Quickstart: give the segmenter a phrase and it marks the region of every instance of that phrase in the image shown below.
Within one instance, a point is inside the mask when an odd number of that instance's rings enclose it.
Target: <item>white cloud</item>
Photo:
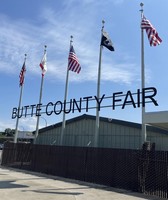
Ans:
[[[26,118],[21,118],[19,121],[19,125],[18,129],[20,130],[24,130],[23,129],[27,131],[34,131],[35,130],[37,118],[35,117],[28,117]],[[39,129],[41,127],[40,125]]]
[[[11,19],[0,15],[2,22],[0,36],[0,40],[2,47],[0,50],[1,59],[0,64],[0,70],[6,72],[6,69],[12,73],[18,73],[21,67],[24,58],[24,54],[28,53],[27,66],[30,73],[39,73],[39,63],[43,54],[43,46],[47,43],[48,61],[48,76],[52,79],[65,81],[65,74],[67,66],[67,61],[70,37],[71,33],[75,34],[74,39],[74,47],[82,67],[82,75],[77,76],[72,73],[70,81],[96,81],[97,79],[98,60],[99,50],[99,34],[96,34],[97,30],[90,30],[96,20],[94,14],[89,13],[88,17],[86,11],[83,11],[86,15],[79,20],[75,20],[77,16],[73,11],[72,5],[75,1],[72,1],[66,6],[64,11],[58,13],[51,9],[46,9],[40,14],[41,18],[37,19],[42,23],[38,27],[34,24],[32,24],[23,20],[18,21],[14,21]],[[136,76],[136,72],[128,69],[123,69],[124,61],[120,60],[119,64],[114,58],[112,66],[114,66],[113,70],[110,65],[111,65],[112,60],[103,58],[102,80],[108,81],[122,82],[128,84],[135,80],[131,77]],[[88,0],[82,3],[89,7],[93,2]],[[70,5],[71,2],[71,9],[68,13],[68,15],[64,15]],[[129,66],[136,65],[133,63],[128,63],[125,65]],[[96,6],[100,6],[100,2],[94,5]],[[78,14],[80,18],[80,13],[78,13]]]
[[[37,117],[33,116],[34,117],[21,118],[19,119],[19,123],[18,130],[23,131],[35,131],[36,127]],[[7,128],[15,129],[16,125],[16,120],[12,119],[13,120],[8,120],[8,121],[6,120],[4,124],[2,121],[1,119],[0,126],[0,131],[4,131]],[[45,127],[47,122],[45,118],[43,117],[40,118],[39,129]]]
[[[6,120],[4,124],[3,120],[1,120],[0,125],[0,131],[3,131],[1,132],[5,131],[6,127],[7,128],[15,129],[15,127],[14,123]]]

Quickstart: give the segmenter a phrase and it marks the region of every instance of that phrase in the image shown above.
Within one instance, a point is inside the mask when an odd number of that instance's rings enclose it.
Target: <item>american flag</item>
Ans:
[[[68,60],[68,70],[70,70],[74,72],[79,73],[81,71],[81,67],[79,63],[78,59],[75,53],[73,46],[71,44]]]
[[[146,30],[147,35],[149,40],[150,46],[154,46],[159,45],[162,41],[162,40],[158,35],[157,31],[156,30],[150,22],[149,20],[148,20],[143,16],[141,23],[141,28]]]
[[[24,62],[19,76],[20,80],[20,85],[21,87],[24,83],[24,78],[26,70],[25,62]]]

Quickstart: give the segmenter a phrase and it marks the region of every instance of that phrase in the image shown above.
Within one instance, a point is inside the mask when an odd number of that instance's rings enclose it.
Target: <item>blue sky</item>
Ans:
[[[99,50],[102,22],[102,18],[106,21],[104,30],[108,32],[115,48],[115,52],[111,52],[107,49],[103,48],[102,59],[102,72],[100,93],[110,97],[115,92],[126,92],[130,90],[134,92],[141,87],[141,55],[140,46],[141,42],[140,33],[140,1],[120,0],[102,0],[98,1],[94,0],[55,0],[35,0],[2,0],[0,4],[0,18],[1,22],[0,35],[0,91],[1,95],[0,102],[0,132],[7,128],[15,128],[16,119],[12,119],[12,108],[18,106],[20,93],[19,82],[19,75],[23,62],[25,52],[27,55],[26,65],[27,69],[22,99],[22,106],[38,103],[39,99],[41,76],[41,71],[39,64],[43,55],[44,45],[47,45],[47,66],[48,70],[45,76],[44,81],[42,103],[46,104],[49,102],[63,101],[65,89],[66,72],[68,59],[70,35],[73,35],[73,45],[82,68],[80,74],[70,72],[69,77],[68,99],[73,98],[77,100],[81,97],[89,96],[93,96],[97,94],[97,81]],[[158,47],[150,47],[145,33],[145,81],[146,87],[156,87],[158,92],[157,99],[159,106],[150,105],[146,107],[146,111],[160,111],[168,109],[167,77],[168,71],[168,30],[167,26],[168,12],[168,0],[144,0],[144,13],[156,29],[163,41]],[[134,109],[130,105],[123,110],[119,108],[112,110],[109,108],[101,109],[100,116],[136,122],[141,122],[141,108]],[[36,117],[20,118],[19,125],[19,130],[35,130],[36,124]],[[40,127],[44,127],[47,120],[47,126],[62,121],[62,115],[55,115],[47,116],[44,114],[40,121]],[[66,119],[72,118],[85,113],[85,112],[79,113],[77,112],[66,115]],[[92,109],[87,114],[96,115],[96,110]]]

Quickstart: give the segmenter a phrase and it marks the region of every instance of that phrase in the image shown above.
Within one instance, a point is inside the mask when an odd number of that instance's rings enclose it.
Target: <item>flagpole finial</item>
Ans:
[[[70,39],[70,47],[72,44],[73,40],[73,36],[71,34]]]
[[[73,36],[71,34],[70,39],[71,44],[73,41]]]
[[[44,54],[46,51],[47,45],[44,45]]]
[[[25,59],[24,59],[26,62],[27,54],[25,54],[25,55]]]
[[[140,3],[141,9],[140,11],[143,12],[143,9],[144,3],[140,2],[142,3]]]
[[[102,22],[102,28],[104,28],[105,21],[103,19]]]
[[[142,2],[140,3],[141,9],[140,8],[141,15],[141,20],[143,17],[143,8],[144,4]]]
[[[105,22],[106,21],[102,20],[102,30],[101,31],[103,32]]]
[[[142,8],[144,4],[141,2],[140,5]]]

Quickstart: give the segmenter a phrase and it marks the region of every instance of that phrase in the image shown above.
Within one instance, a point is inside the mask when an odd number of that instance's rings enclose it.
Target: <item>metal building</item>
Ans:
[[[141,124],[120,120],[115,119],[111,119],[103,117],[100,117],[100,125],[98,143],[98,147],[109,148],[135,149],[142,149],[141,140]],[[78,117],[76,117],[66,121],[66,126],[64,134],[63,143],[64,146],[87,146],[92,147],[94,143],[95,123],[96,117],[94,116],[84,114]],[[62,126],[62,122],[40,129],[38,137],[36,141],[37,144],[54,145],[59,145],[60,143],[61,130]],[[147,140],[151,143],[155,143],[155,150],[168,150],[168,131],[152,126],[147,126]]]

